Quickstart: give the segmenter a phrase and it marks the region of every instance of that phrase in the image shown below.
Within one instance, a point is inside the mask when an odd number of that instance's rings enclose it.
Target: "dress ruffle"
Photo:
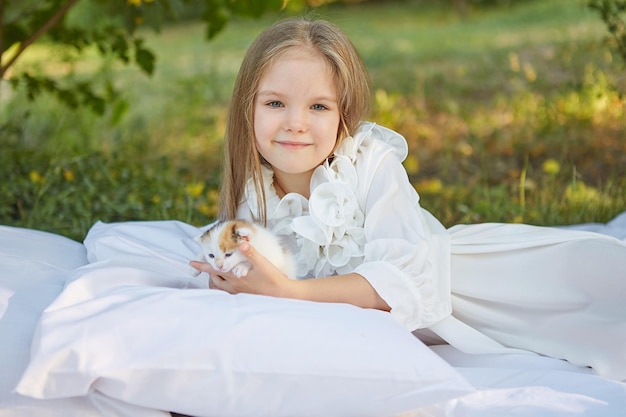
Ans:
[[[262,166],[262,180],[266,195],[267,219],[273,233],[294,239],[297,244],[296,259],[298,267],[298,277],[305,278],[325,276],[352,272],[363,261],[364,249],[366,241],[364,226],[365,217],[356,194],[359,179],[355,167],[359,152],[363,152],[376,140],[382,141],[391,146],[400,161],[404,160],[409,152],[405,139],[393,131],[370,122],[363,122],[353,136],[345,137],[332,156],[316,169],[312,175],[309,199],[295,193],[290,193],[280,199],[273,185],[273,171],[268,167]],[[246,186],[245,195],[251,212],[257,212],[257,194],[253,183],[250,179]]]

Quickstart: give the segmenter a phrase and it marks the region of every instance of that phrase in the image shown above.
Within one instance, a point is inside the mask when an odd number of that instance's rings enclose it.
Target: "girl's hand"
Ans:
[[[207,263],[193,261],[191,265],[195,268],[201,271],[206,272],[210,275],[209,286],[210,288],[223,290],[231,294],[242,293],[246,293],[285,297],[293,296],[293,291],[297,282],[290,279],[259,253],[247,242],[240,243],[239,249],[253,266],[245,277],[238,277],[230,272],[220,272],[215,270]]]
[[[291,280],[279,270],[249,244],[245,242],[240,244],[239,249],[253,266],[245,277],[238,277],[231,273],[223,273],[215,270],[207,263],[192,261],[191,266],[210,275],[209,288],[220,289],[232,294],[241,293],[248,293],[323,302],[349,303],[364,308],[373,308],[385,311],[391,311],[390,307],[378,294],[364,277],[356,273],[314,279],[300,280]]]
[[[214,289],[218,288],[213,282],[223,280],[225,279],[221,275],[225,274],[216,270],[210,264],[206,262],[196,261],[195,260],[190,262],[191,266],[196,269],[200,272],[206,272],[209,276],[209,288]]]

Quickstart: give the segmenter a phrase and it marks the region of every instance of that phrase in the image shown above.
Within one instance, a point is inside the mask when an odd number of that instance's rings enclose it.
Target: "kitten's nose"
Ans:
[[[223,267],[223,261],[219,260],[216,262],[216,266],[220,269],[224,268]]]

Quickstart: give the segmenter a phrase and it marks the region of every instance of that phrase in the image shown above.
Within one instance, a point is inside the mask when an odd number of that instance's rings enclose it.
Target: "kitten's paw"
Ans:
[[[249,265],[245,263],[240,263],[232,268],[232,272],[235,276],[240,277],[246,276],[250,269]]]

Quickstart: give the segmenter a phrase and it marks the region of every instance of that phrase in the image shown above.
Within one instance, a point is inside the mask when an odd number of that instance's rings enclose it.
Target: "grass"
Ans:
[[[626,78],[623,65],[604,43],[606,30],[600,19],[577,0],[523,1],[512,7],[478,10],[464,16],[433,2],[384,3],[326,7],[317,13],[341,26],[359,48],[372,75],[374,108],[370,119],[399,131],[407,138],[412,153],[404,164],[426,207],[447,225],[465,222],[501,221],[553,225],[605,220],[626,209],[626,99]],[[48,230],[81,240],[93,222],[153,219],[177,219],[200,225],[215,217],[221,158],[221,141],[227,105],[238,66],[249,42],[277,16],[267,16],[259,21],[233,21],[215,41],[205,42],[202,24],[172,25],[158,35],[146,33],[147,43],[158,55],[157,71],[151,79],[129,68],[101,62],[94,53],[78,59],[47,44],[32,48],[20,65],[63,77],[110,72],[123,92],[127,110],[121,120],[113,109],[101,119],[87,112],[64,109],[47,96],[30,103],[18,92],[9,92],[4,84],[0,115],[9,124],[1,132],[0,173],[5,180],[0,184],[0,223]]]

